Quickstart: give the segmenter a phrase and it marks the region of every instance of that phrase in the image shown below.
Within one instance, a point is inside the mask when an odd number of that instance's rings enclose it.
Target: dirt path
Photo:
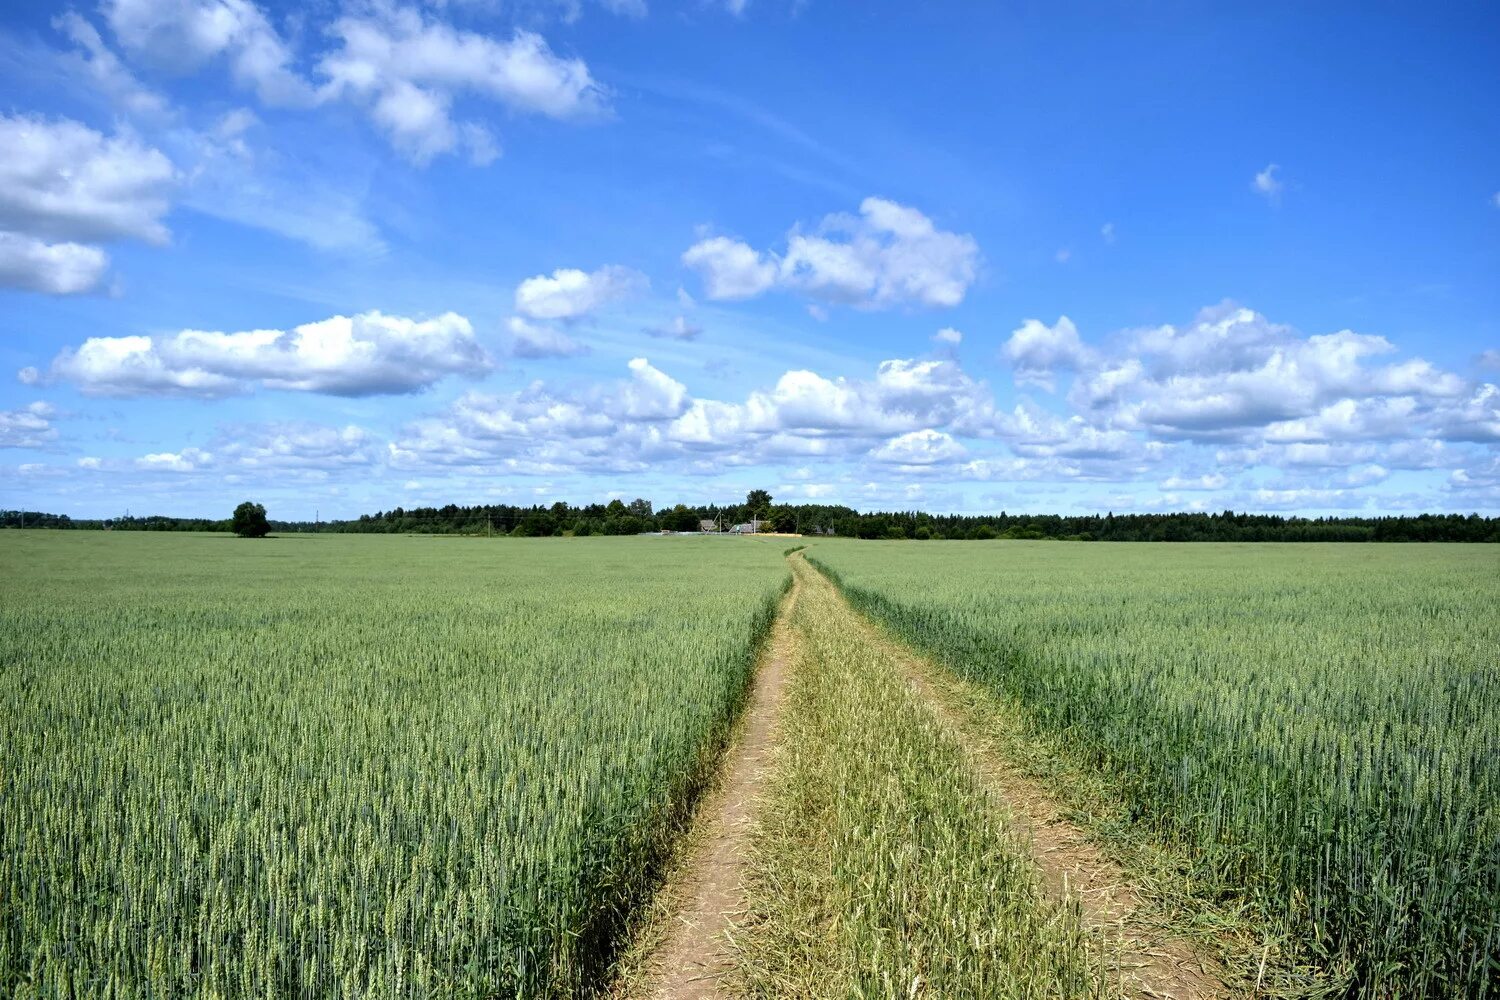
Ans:
[[[1026,840],[1047,889],[1057,898],[1072,896],[1079,901],[1084,925],[1098,936],[1113,956],[1114,985],[1123,996],[1202,1000],[1230,997],[1221,966],[1189,942],[1171,937],[1144,919],[1141,898],[1119,866],[1105,857],[1081,829],[1064,818],[1056,802],[1040,784],[1020,774],[1003,759],[984,750],[985,738],[960,706],[951,685],[963,683],[909,651],[854,609],[826,577],[816,571],[807,574],[806,587],[826,587],[871,641],[887,649],[903,667],[914,690],[921,695],[937,717],[957,735],[981,784],[1011,812],[1018,834]]]
[[[689,856],[670,891],[680,903],[662,942],[649,958],[641,995],[659,1000],[697,1000],[732,996],[724,981],[733,967],[731,935],[746,903],[743,881],[754,809],[768,777],[769,754],[786,683],[787,668],[796,638],[790,619],[802,585],[801,574],[794,574],[793,588],[782,603],[756,674],[738,733],[727,750],[720,783],[698,812],[699,829]]]

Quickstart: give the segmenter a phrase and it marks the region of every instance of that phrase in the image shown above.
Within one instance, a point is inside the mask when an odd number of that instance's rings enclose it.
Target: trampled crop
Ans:
[[[853,602],[948,667],[1015,700],[1037,732],[1060,738],[1083,764],[1112,778],[1133,831],[1185,847],[1206,890],[1247,899],[1305,959],[1327,970],[1326,988],[1361,996],[1486,996],[1500,985],[1500,677],[1500,563],[1487,547],[1202,546],[1182,547],[1029,543],[820,545],[811,556],[835,571]]]
[[[4,533],[0,556],[0,993],[21,997],[446,997],[570,995],[598,982],[627,922],[655,885],[656,863],[680,827],[741,699],[755,649],[787,574],[775,542],[662,540],[512,541],[290,537],[254,542],[205,536]]]

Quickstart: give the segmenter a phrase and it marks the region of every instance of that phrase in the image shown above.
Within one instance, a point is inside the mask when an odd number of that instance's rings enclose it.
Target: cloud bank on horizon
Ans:
[[[1109,38],[1143,28],[1124,10],[1089,30],[990,13],[894,10],[858,23],[825,4],[540,3],[511,7],[344,0],[317,13],[267,0],[110,0],[8,12],[0,22],[0,76],[13,100],[0,113],[0,359],[13,373],[0,392],[0,505],[100,517],[118,507],[216,515],[251,493],[286,518],[432,503],[583,501],[641,494],[662,502],[725,500],[763,486],[782,499],[961,512],[1246,509],[1300,514],[1500,510],[1500,146],[1478,142],[1500,75],[1475,39],[1500,26],[1500,13],[1421,12],[1390,26],[1356,22],[1327,58],[1348,80],[1398,46],[1406,57],[1391,87],[1334,89],[1271,42],[1304,28],[1295,12],[1267,20],[1197,94],[1185,95],[1155,67],[1204,61],[1195,41],[1223,29],[1216,11],[1200,11],[1150,52],[1124,50]],[[1034,75],[1062,53],[1078,73],[1032,99]],[[860,64],[828,61],[819,39],[836,26]],[[1392,141],[1406,116],[1427,130],[1421,152]]]

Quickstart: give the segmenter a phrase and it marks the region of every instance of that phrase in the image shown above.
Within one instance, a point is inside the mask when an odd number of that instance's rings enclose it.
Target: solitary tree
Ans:
[[[233,531],[241,537],[252,538],[264,537],[270,530],[264,506],[247,500],[236,507],[233,514],[231,526]]]

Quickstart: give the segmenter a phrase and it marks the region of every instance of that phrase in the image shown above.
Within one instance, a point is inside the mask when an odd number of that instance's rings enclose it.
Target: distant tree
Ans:
[[[611,517],[619,517],[624,516],[627,512],[624,503],[618,499],[614,499],[608,502],[606,509],[607,515]]]
[[[630,503],[627,507],[630,514],[639,518],[649,518],[653,516],[653,509],[651,501],[641,498],[637,498]]]
[[[746,499],[746,506],[753,515],[764,517],[772,504],[773,498],[768,491],[761,489],[755,489],[748,493]]]
[[[697,531],[699,526],[697,513],[682,504],[677,504],[669,511],[663,513],[661,520],[662,527],[668,530],[677,531]]]
[[[247,500],[236,507],[232,515],[231,528],[239,537],[252,538],[264,537],[270,529],[264,506]]]
[[[551,516],[540,511],[534,511],[527,514],[523,520],[512,530],[512,535],[516,537],[547,537],[553,535],[557,528],[557,524]]]

